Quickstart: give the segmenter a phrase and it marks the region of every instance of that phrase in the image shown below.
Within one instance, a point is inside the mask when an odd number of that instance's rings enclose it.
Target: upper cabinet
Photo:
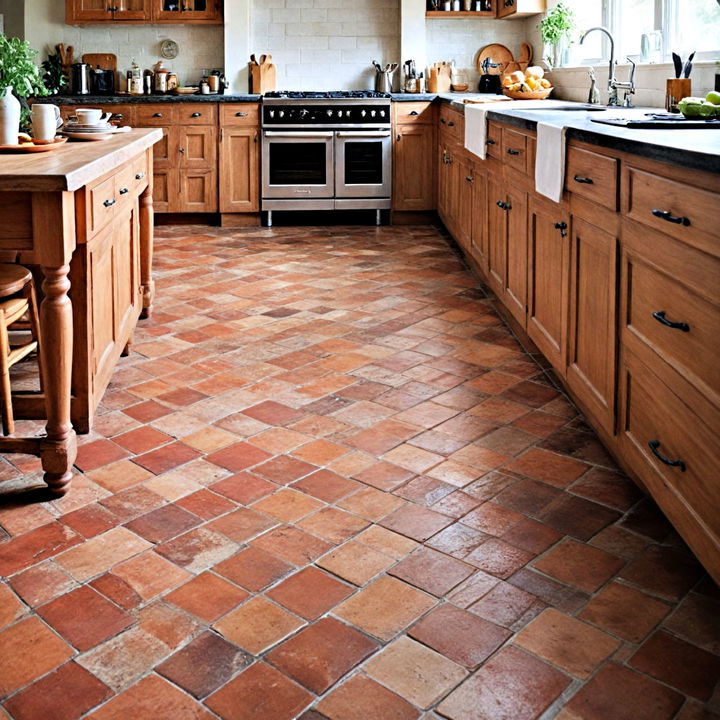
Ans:
[[[435,5],[428,3],[428,9],[425,14],[427,18],[464,18],[481,17],[505,19],[523,18],[545,12],[547,8],[547,0],[484,0],[480,3],[473,0],[471,4],[472,10],[442,10],[443,1]]]
[[[507,19],[521,18],[545,12],[546,8],[546,0],[496,0],[497,4],[497,17]]]
[[[75,24],[134,22],[148,22],[168,24],[222,24],[222,0],[66,0],[66,24]]]

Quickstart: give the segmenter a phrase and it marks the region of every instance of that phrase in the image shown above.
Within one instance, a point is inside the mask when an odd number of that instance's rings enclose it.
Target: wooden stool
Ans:
[[[16,264],[0,264],[0,406],[3,434],[8,435],[14,433],[14,422],[9,370],[17,362],[39,348],[40,336],[37,303],[32,275],[27,268]],[[30,330],[30,341],[16,346],[11,346],[8,329],[22,329],[18,323],[26,316],[28,322],[26,327]]]

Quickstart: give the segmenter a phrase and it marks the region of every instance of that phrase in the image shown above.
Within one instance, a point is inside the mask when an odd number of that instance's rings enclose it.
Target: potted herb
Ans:
[[[563,2],[559,2],[556,6],[549,10],[538,26],[544,46],[544,58],[550,69],[562,65],[562,55],[570,41],[570,33],[574,27],[574,12]]]
[[[20,125],[26,126],[29,119],[29,109],[26,99],[31,96],[43,96],[49,94],[41,79],[39,67],[33,62],[37,51],[32,50],[27,42],[17,38],[9,38],[0,34],[0,145],[17,144]]]

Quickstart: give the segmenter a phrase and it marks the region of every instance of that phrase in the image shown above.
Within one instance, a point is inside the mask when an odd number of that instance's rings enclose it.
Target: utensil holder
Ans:
[[[692,86],[690,78],[666,79],[666,91],[665,106],[667,111],[671,113],[679,113],[678,104],[683,98],[691,96],[691,92]]]

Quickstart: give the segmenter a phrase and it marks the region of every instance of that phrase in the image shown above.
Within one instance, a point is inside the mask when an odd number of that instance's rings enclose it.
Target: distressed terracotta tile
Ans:
[[[249,596],[244,590],[210,572],[205,572],[195,577],[191,580],[165,596],[165,600],[199,617],[207,622],[213,622],[246,600]]]
[[[351,540],[317,561],[318,565],[339,577],[358,586],[363,586],[371,579],[394,564],[395,560],[387,555],[363,544],[355,540]]]
[[[419,713],[412,705],[402,698],[374,681],[361,675],[356,675],[326,695],[317,706],[318,711],[323,714],[318,716],[317,720],[325,718],[332,720],[365,720],[369,717],[384,718],[391,720],[417,720]]]
[[[269,598],[307,620],[315,620],[348,597],[355,590],[314,567],[308,567],[284,580],[266,593]]]

